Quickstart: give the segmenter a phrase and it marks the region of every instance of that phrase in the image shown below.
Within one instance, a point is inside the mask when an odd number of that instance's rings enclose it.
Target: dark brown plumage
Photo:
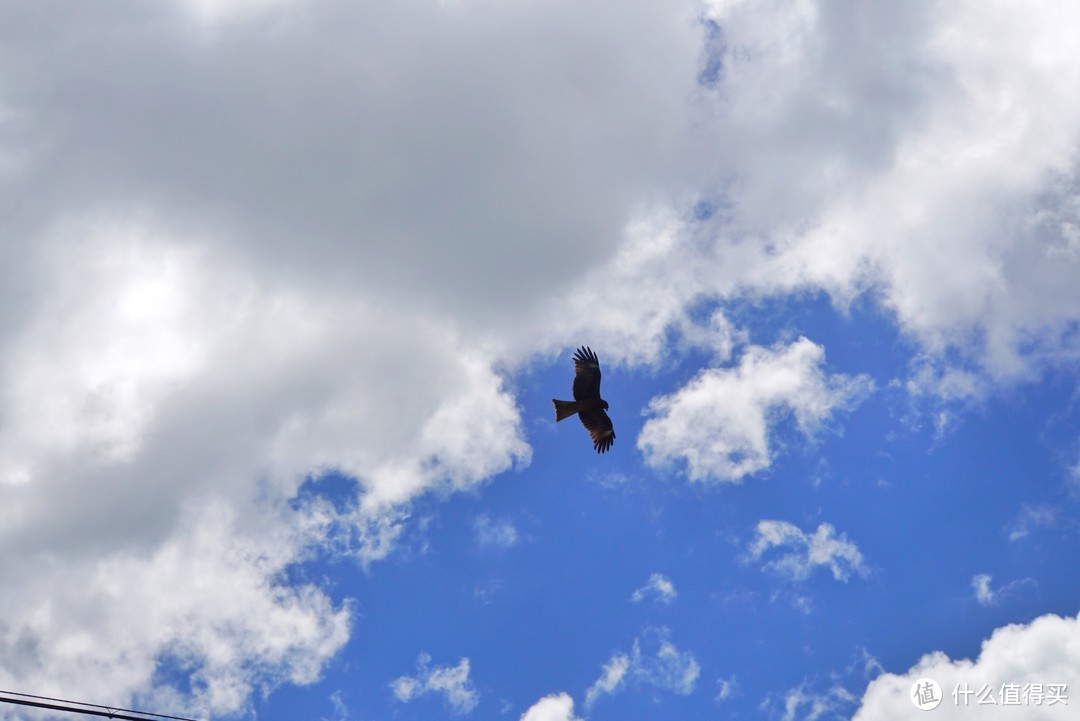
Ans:
[[[574,401],[565,401],[553,399],[557,422],[577,413],[582,423],[591,436],[595,450],[599,453],[605,453],[612,446],[615,436],[611,420],[605,412],[609,407],[607,402],[600,397],[601,372],[596,354],[589,347],[581,347],[574,354],[575,374],[573,385]]]

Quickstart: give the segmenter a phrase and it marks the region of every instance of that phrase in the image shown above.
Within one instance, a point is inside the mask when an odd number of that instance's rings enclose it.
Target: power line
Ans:
[[[23,693],[0,690],[0,703],[5,703],[52,710],[131,721],[152,721],[156,718],[171,721],[197,721],[189,718],[102,705]]]

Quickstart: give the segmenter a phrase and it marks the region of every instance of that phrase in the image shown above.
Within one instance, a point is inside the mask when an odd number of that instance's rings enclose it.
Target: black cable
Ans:
[[[0,690],[0,702],[39,708],[132,721],[148,721],[148,719],[168,719],[174,721],[197,721],[189,718],[101,705],[23,693]],[[7,698],[3,696],[15,696],[21,698]],[[83,707],[89,708],[76,708],[76,706]]]

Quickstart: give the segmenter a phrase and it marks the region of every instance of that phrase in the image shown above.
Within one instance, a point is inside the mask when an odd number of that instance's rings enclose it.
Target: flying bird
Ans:
[[[609,405],[600,395],[601,372],[596,354],[589,347],[581,347],[574,354],[575,375],[573,385],[574,401],[553,400],[557,422],[576,414],[592,438],[595,450],[599,453],[604,453],[611,448],[615,437],[611,420],[605,412]]]

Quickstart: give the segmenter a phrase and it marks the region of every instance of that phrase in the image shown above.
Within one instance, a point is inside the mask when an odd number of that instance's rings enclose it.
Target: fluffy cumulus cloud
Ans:
[[[738,481],[769,466],[773,453],[770,437],[779,414],[787,414],[793,417],[800,431],[809,436],[837,411],[848,407],[862,398],[872,385],[868,378],[827,373],[823,367],[825,349],[805,338],[801,338],[793,343],[770,348],[751,346],[746,349],[735,368],[709,368],[674,394],[653,399],[648,407],[653,416],[645,423],[638,440],[638,445],[650,465],[661,466],[680,460],[685,461],[687,476],[692,480]]]
[[[775,288],[821,287],[841,303],[871,288],[902,326],[933,355],[955,349],[980,373],[995,378],[1021,377],[1041,362],[1060,363],[1076,356],[1080,295],[1073,280],[1080,262],[1076,230],[1080,101],[1072,90],[1080,79],[1080,62],[1067,51],[1079,38],[1075,13],[1050,0],[1019,9],[1007,3],[908,4],[902,7],[844,8],[827,3],[758,3],[717,0],[708,4],[724,43],[717,49],[717,121],[729,133],[726,154],[733,179],[725,228],[769,242],[772,253],[759,282]],[[943,369],[924,378],[923,387],[948,394]],[[884,46],[875,40],[887,34],[893,41]]]
[[[328,2],[180,0],[152,8],[128,1],[91,23],[71,12],[58,22],[48,3],[4,17],[9,66],[20,69],[5,88],[3,166],[15,230],[29,234],[60,214],[149,208],[172,224],[219,231],[225,245],[264,272],[356,290],[362,296],[447,309],[469,327],[500,327],[519,356],[563,341],[566,332],[586,325],[628,357],[655,357],[666,326],[685,322],[685,305],[703,297],[823,288],[841,304],[868,290],[932,353],[959,343],[999,375],[1022,372],[1025,359],[1075,351],[1077,228],[1075,87],[1074,26],[1048,1],[1022,11],[1006,3],[909,4],[899,8],[836,7],[825,3],[599,3],[585,12],[564,2],[542,4],[429,3],[413,8]],[[64,49],[89,49],[87,62],[66,66]],[[593,299],[591,321],[563,312]],[[716,211],[701,221],[689,210],[700,199]],[[114,24],[143,32],[94,34]],[[886,48],[869,40],[886,32],[895,39]],[[999,31],[1005,53],[984,44]]]
[[[448,709],[453,713],[459,715],[467,714],[474,710],[479,702],[479,695],[469,678],[470,670],[469,658],[462,658],[456,666],[431,666],[431,655],[422,653],[417,660],[417,676],[403,676],[396,679],[390,684],[396,698],[403,703],[408,703],[421,696],[431,693],[441,694]]]
[[[568,694],[562,693],[547,696],[539,700],[522,715],[520,721],[581,721],[573,715],[574,701]]]
[[[561,342],[564,328],[538,333],[553,315],[548,298],[573,291],[584,274],[618,250],[637,204],[686,157],[687,99],[695,88],[700,32],[687,10],[649,2],[579,8],[569,3],[483,7],[468,2],[376,7],[337,2],[180,0],[154,5],[121,1],[102,13],[58,12],[56,3],[0,8],[0,58],[12,70],[0,92],[0,201],[6,221],[0,261],[0,560],[12,593],[3,595],[0,659],[9,687],[49,690],[39,669],[53,668],[57,679],[83,678],[114,700],[171,688],[152,674],[157,665],[192,675],[192,703],[219,712],[241,708],[251,687],[312,680],[348,634],[347,608],[311,587],[288,585],[286,571],[328,541],[370,563],[390,553],[415,497],[469,488],[530,459],[518,411],[499,364]],[[247,607],[264,609],[269,633],[232,604],[155,594],[128,645],[102,641],[116,630],[122,598],[141,595],[140,577],[222,577],[220,548],[239,549],[228,561]],[[305,478],[333,470],[356,479],[356,496],[345,504],[291,503]],[[61,662],[40,649],[82,621]],[[264,522],[276,540],[270,561],[249,547]],[[62,578],[89,579],[87,601],[64,594]],[[180,619],[205,638],[186,647],[178,641]],[[222,507],[229,523],[204,520],[200,507]],[[210,522],[214,542],[188,536]],[[514,345],[517,327],[540,344]]]
[[[6,577],[25,591],[5,594],[2,654],[11,687],[50,689],[37,675],[42,663],[57,669],[57,678],[82,677],[80,663],[105,671],[124,661],[132,670],[111,676],[110,696],[151,692],[155,663],[183,653],[178,669],[203,668],[191,680],[199,691],[189,702],[219,711],[241,709],[250,689],[283,681],[309,683],[349,634],[342,609],[311,588],[279,587],[276,576],[333,536],[365,562],[387,555],[412,498],[431,489],[464,489],[529,458],[513,398],[480,350],[463,348],[450,327],[339,294],[306,292],[262,281],[203,245],[163,237],[150,222],[58,228],[32,256],[51,290],[12,331],[0,379],[4,421],[0,421],[0,512]],[[150,606],[145,625],[125,627],[145,636],[130,648],[109,641],[119,598],[142,597],[142,578],[161,575],[164,583],[184,583],[179,567],[202,579],[224,575],[216,549],[249,547],[248,526],[265,520],[284,537],[303,526],[304,537],[274,546],[271,562],[252,551],[238,551],[232,571],[251,582],[235,590],[249,608],[194,599],[186,609],[165,593],[142,599]],[[66,665],[34,654],[38,644],[69,632],[62,613],[32,613],[28,609],[70,605],[57,578],[85,578],[89,588],[108,575],[110,592],[87,596],[98,604],[73,615],[91,620],[84,641],[65,647]],[[306,476],[334,469],[356,478],[356,498],[345,510],[316,502],[300,504],[291,514],[266,511],[293,497]],[[223,505],[238,521],[213,525],[214,542],[191,542],[186,526],[206,522],[193,507]],[[206,643],[235,651],[211,655],[199,644],[188,650],[179,641],[181,619],[173,614],[187,614],[191,627],[216,629]],[[299,616],[267,634],[245,614],[263,606],[267,624],[285,611]],[[264,649],[247,638],[277,639],[280,648]],[[115,571],[143,559],[128,575]],[[70,245],[76,234],[85,248]]]
[[[119,700],[161,693],[216,713],[243,708],[252,687],[312,680],[348,635],[347,604],[311,586],[290,584],[288,570],[331,541],[369,563],[389,554],[417,497],[473,488],[531,458],[508,372],[588,334],[616,362],[657,362],[671,339],[713,351],[716,365],[653,403],[638,445],[653,466],[683,463],[691,480],[737,480],[767,468],[776,451],[775,419],[790,418],[808,436],[868,391],[866,379],[828,373],[822,347],[808,338],[770,347],[750,346],[720,311],[700,320],[701,304],[825,290],[841,307],[864,294],[890,314],[919,350],[908,388],[955,396],[976,394],[986,381],[1020,379],[1080,354],[1080,181],[1079,10],[1051,2],[852,5],[737,1],[546,3],[428,2],[401,4],[282,0],[121,0],[102,8],[45,0],[0,5],[0,216],[0,540],[6,591],[0,602],[0,663],[7,686],[49,689],[40,671]],[[272,634],[230,603],[212,604],[197,592],[151,595],[137,578],[233,578],[237,596],[275,622]],[[355,496],[346,504],[292,503],[305,480],[330,470],[355,479]],[[195,691],[185,694],[152,673],[157,664],[190,674]],[[130,628],[120,623],[124,598],[147,604]],[[857,573],[855,562],[833,554],[827,567]],[[64,578],[83,579],[85,598],[65,591]],[[183,644],[180,625],[201,630]]]
[[[510,321],[553,288],[567,289],[566,267],[596,264],[619,245],[630,209],[678,175],[687,158],[688,100],[695,91],[701,32],[690,4],[600,2],[584,12],[573,4],[424,3],[416,7],[265,1],[226,3],[192,0],[148,8],[130,1],[115,5],[111,15],[54,20],[49,5],[4,17],[9,60],[39,62],[6,87],[7,137],[20,141],[21,197],[39,199],[19,215],[29,221],[49,202],[76,212],[87,207],[127,213],[132,205],[150,206],[166,218],[221,229],[230,247],[268,273],[280,271],[306,283],[339,285],[391,304],[420,300],[470,320],[500,318]],[[247,10],[208,31],[183,9],[247,5]],[[63,51],[99,47],[77,66],[63,64]],[[112,25],[141,29],[118,37],[93,32]],[[620,32],[611,32],[611,18],[620,19]],[[569,12],[575,19],[574,30],[563,22]],[[58,176],[66,187],[47,189]]]
[[[110,694],[136,696],[152,702],[155,708],[205,716],[245,712],[251,691],[287,682],[303,684],[312,682],[349,637],[350,613],[313,585],[286,586],[281,575],[309,542],[310,529],[275,526],[269,517],[254,526],[236,517],[223,503],[190,508],[182,514],[180,529],[151,553],[115,552],[93,563],[44,554],[5,560],[5,575],[20,581],[4,588],[0,634],[1,680],[5,688],[31,688],[40,693],[94,700],[107,688]],[[191,694],[184,696],[167,669],[185,668]],[[75,555],[97,556],[93,547]]]
[[[15,535],[33,519],[44,494],[56,495],[60,482],[87,489],[87,477],[107,474],[115,485],[136,482],[161,494],[183,493],[205,484],[248,487],[254,474],[267,474],[288,493],[305,473],[333,467],[354,475],[363,486],[365,507],[373,512],[403,502],[437,482],[463,488],[528,457],[512,397],[479,353],[461,348],[451,328],[353,298],[311,294],[263,284],[242,269],[225,267],[220,256],[156,237],[151,227],[122,227],[93,236],[73,267],[65,246],[47,251],[53,296],[40,304],[14,338],[16,349],[9,352],[1,385],[11,421],[0,429],[5,484],[17,495],[5,507],[12,520],[4,530]],[[386,381],[390,377],[413,386],[408,394],[395,389]]]
[[[616,653],[603,667],[601,675],[586,692],[585,705],[589,709],[602,695],[612,695],[620,691],[629,683],[643,684],[682,695],[687,695],[693,692],[700,674],[700,667],[692,653],[688,651],[680,651],[670,640],[670,631],[665,627],[647,629],[635,639],[630,653]]]
[[[763,567],[795,581],[805,580],[819,567],[827,568],[836,580],[846,581],[853,573],[866,576],[869,570],[858,547],[842,533],[838,534],[831,524],[823,523],[810,535],[789,522],[776,520],[762,520],[757,525],[754,538],[748,547],[747,556],[750,561],[760,561],[774,549],[782,551],[779,556],[765,562]]]
[[[904,674],[883,673],[868,685],[853,721],[905,721],[918,712],[911,700],[912,687],[922,679],[934,679],[942,690],[942,702],[932,712],[935,719],[979,719],[990,713],[997,718],[1039,721],[1059,720],[1070,715],[1076,699],[1068,698],[1080,684],[1080,619],[1046,614],[1027,624],[1013,624],[998,629],[984,642],[977,659],[951,659],[942,652],[928,653]]]

